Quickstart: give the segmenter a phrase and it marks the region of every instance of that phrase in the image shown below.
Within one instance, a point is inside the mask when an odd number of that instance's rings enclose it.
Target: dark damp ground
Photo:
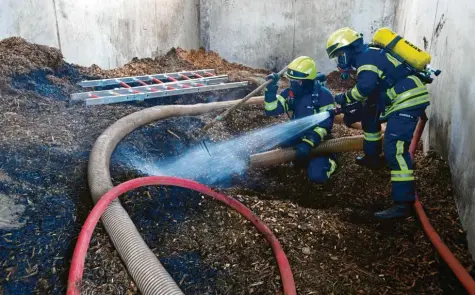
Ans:
[[[3,294],[29,294],[34,290],[44,294],[62,294],[65,286],[70,257],[81,225],[92,205],[86,182],[86,170],[88,151],[67,153],[58,148],[31,145],[14,149],[3,145],[0,150],[1,170],[11,178],[8,182],[0,182],[0,190],[2,194],[18,196],[18,202],[24,205],[26,209],[20,221],[27,224],[18,230],[0,231],[0,260],[4,274],[2,284]],[[173,232],[185,218],[194,215],[193,210],[202,199],[199,194],[184,189],[172,188],[152,188],[138,189],[122,197],[124,206],[149,245],[157,244],[161,238],[154,230]],[[194,294],[202,292],[200,288],[208,289],[207,279],[212,281],[214,270],[200,264],[199,253],[191,251],[175,253],[163,258],[163,262],[169,269],[176,280],[180,280],[186,272],[188,276],[188,282],[193,285]],[[143,128],[134,133],[124,144],[131,143],[138,137],[149,139],[145,146],[149,147],[154,145],[156,150],[167,151],[160,156],[165,157],[181,150],[181,143],[172,136],[161,137],[161,130],[167,129]],[[112,164],[112,177],[123,178],[128,172],[114,168],[120,166],[113,159]],[[162,127],[177,129],[178,119]],[[148,191],[149,198],[138,197]]]
[[[3,278],[2,286],[4,294],[30,294],[40,284],[51,286],[60,286],[64,284],[65,275],[74,241],[81,225],[75,221],[88,214],[86,206],[77,206],[86,200],[81,200],[82,195],[88,195],[83,181],[79,181],[85,173],[85,164],[87,153],[68,154],[61,151],[41,146],[32,145],[14,148],[2,145],[0,149],[1,170],[9,176],[10,181],[0,183],[0,193],[8,195],[15,195],[17,202],[24,205],[26,209],[21,219],[26,225],[20,229],[6,231],[0,229],[0,260],[2,264]]]
[[[82,92],[81,87],[75,84],[83,80],[97,79],[98,77],[82,75],[75,66],[69,64],[65,64],[56,69],[52,69],[48,68],[35,70],[27,74],[17,75],[12,78],[12,86],[19,90],[27,90],[35,92],[39,95],[63,101],[68,99],[71,92]]]

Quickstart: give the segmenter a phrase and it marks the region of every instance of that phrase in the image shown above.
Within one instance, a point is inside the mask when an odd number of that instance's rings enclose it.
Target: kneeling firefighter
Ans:
[[[372,44],[365,44],[361,34],[347,27],[333,32],[328,40],[326,49],[329,58],[335,59],[339,70],[348,76],[347,72],[355,68],[357,84],[348,92],[335,95],[335,101],[342,106],[345,114],[345,124],[349,125],[357,121],[361,121],[364,132],[364,156],[356,159],[357,164],[373,169],[383,168],[385,159],[380,156],[382,149],[381,122],[388,122],[384,136],[384,156],[388,165],[391,169],[392,197],[396,204],[392,208],[374,213],[377,218],[387,219],[399,217],[406,217],[410,215],[415,196],[413,165],[408,149],[419,117],[423,115],[429,103],[428,89],[425,84],[432,82],[431,73],[440,74],[429,67],[430,56],[387,28],[382,28],[376,32]]]
[[[277,94],[279,76],[275,73],[268,76],[267,80],[271,79],[274,81],[269,84],[265,91],[265,114],[268,116],[275,116],[286,113],[291,120],[298,119],[329,110],[331,116],[317,125],[305,131],[301,134],[297,134],[291,141],[282,144],[282,146],[296,146],[296,157],[297,163],[307,165],[307,171],[309,179],[315,183],[325,183],[331,176],[337,167],[335,154],[315,157],[310,159],[310,152],[312,148],[317,146],[321,141],[330,137],[331,130],[333,126],[333,118],[335,106],[333,97],[328,89],[324,87],[325,75],[318,73],[314,60],[309,57],[301,56],[292,61],[289,65],[285,75],[289,80],[290,86]],[[292,117],[288,114],[292,111]]]

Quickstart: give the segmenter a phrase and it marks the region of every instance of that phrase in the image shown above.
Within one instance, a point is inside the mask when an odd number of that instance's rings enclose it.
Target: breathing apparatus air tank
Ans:
[[[405,62],[416,71],[429,76],[430,80],[430,73],[434,73],[437,77],[440,73],[440,70],[435,70],[430,67],[431,55],[425,51],[419,48],[394,32],[388,28],[384,27],[375,32],[372,42],[376,45],[384,48],[397,57],[401,62]]]
[[[378,45],[385,48],[394,53],[403,59],[411,66],[420,71],[424,71],[426,66],[430,63],[432,57],[428,53],[422,50],[394,32],[388,28],[382,28],[377,30],[373,37],[373,42]]]

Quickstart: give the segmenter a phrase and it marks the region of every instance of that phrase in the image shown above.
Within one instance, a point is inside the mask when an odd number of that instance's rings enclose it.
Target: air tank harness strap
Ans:
[[[382,78],[384,88],[390,89],[400,80],[412,74],[413,71],[407,65],[406,61],[398,55],[394,53],[393,49],[396,44],[403,38],[398,35],[391,42],[385,46],[381,52],[381,54],[387,54],[392,56],[394,55],[396,59],[401,63],[396,66],[394,70],[385,74]]]
[[[402,39],[402,37],[398,35],[399,36],[397,36],[387,45],[386,46],[387,49],[392,50],[393,50],[394,46]]]

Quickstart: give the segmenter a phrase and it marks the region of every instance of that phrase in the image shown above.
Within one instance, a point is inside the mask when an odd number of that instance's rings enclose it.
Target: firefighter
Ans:
[[[317,72],[317,68],[313,59],[306,56],[301,56],[292,61],[289,65],[285,75],[289,81],[289,87],[278,93],[278,86],[279,76],[275,73],[267,76],[267,80],[272,79],[272,83],[268,85],[265,91],[265,115],[270,116],[276,116],[285,113],[293,120],[303,118],[311,115],[329,110],[333,110],[335,106],[333,97],[328,89],[324,85],[325,76]],[[312,182],[321,184],[326,182],[336,170],[337,166],[335,155],[321,156],[310,158],[310,151],[324,140],[329,138],[333,124],[333,115],[317,125],[297,135],[291,140],[281,145],[284,146],[296,146],[296,159],[299,166],[306,165],[308,177]]]
[[[385,158],[387,164],[391,170],[392,196],[395,204],[392,208],[375,213],[376,218],[387,219],[410,216],[415,198],[413,164],[408,150],[418,119],[422,115],[429,104],[428,90],[423,82],[414,72],[404,65],[389,51],[380,46],[365,44],[361,34],[346,26],[332,33],[328,39],[326,48],[329,58],[336,61],[338,69],[343,73],[347,73],[351,70],[356,70],[356,85],[350,90],[335,96],[336,103],[341,105],[345,114],[345,123],[349,125],[356,121],[361,121],[364,132],[364,155],[356,158],[358,164],[374,170],[383,167]],[[387,122],[384,138],[384,147],[382,145],[381,122]],[[379,155],[384,148],[384,159]]]

